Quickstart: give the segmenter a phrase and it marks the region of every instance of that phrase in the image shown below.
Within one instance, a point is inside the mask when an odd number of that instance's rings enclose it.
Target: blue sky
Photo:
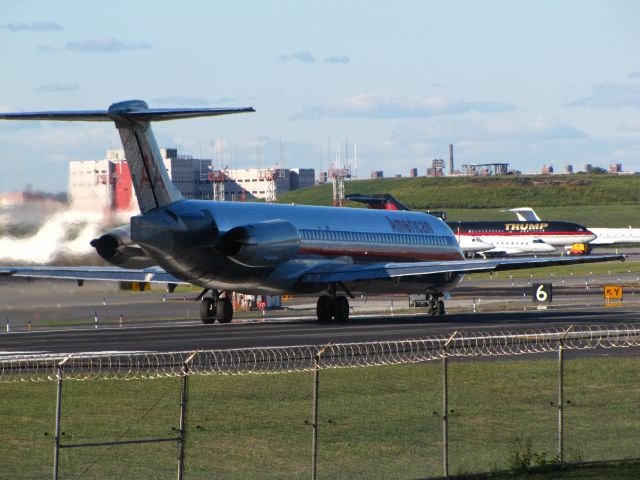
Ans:
[[[254,106],[255,114],[162,123],[153,126],[160,146],[177,147],[181,153],[210,158],[213,150],[224,165],[240,167],[271,166],[283,160],[286,166],[326,168],[339,149],[343,162],[347,138],[352,162],[354,142],[357,146],[359,179],[368,177],[371,169],[383,169],[387,177],[417,167],[422,174],[432,158],[447,158],[449,143],[455,144],[456,163],[502,162],[526,172],[540,171],[543,164],[552,164],[558,172],[568,163],[579,169],[586,163],[607,167],[612,163],[622,163],[625,170],[640,170],[640,4],[636,0],[580,1],[228,1],[0,1],[0,110],[7,111],[107,108],[112,102],[140,97],[152,106]],[[0,127],[0,191],[21,189],[27,184],[48,191],[66,190],[68,160],[101,159],[108,148],[120,148],[117,133],[110,124],[37,122],[31,123],[1,122]]]

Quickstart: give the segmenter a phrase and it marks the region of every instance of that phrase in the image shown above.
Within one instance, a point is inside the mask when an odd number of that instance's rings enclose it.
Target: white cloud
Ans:
[[[617,130],[627,132],[640,132],[640,117],[636,116],[637,117],[631,117],[626,119],[623,123],[618,126]]]
[[[331,55],[325,59],[325,63],[338,64],[346,63],[350,63],[350,58],[344,55]]]
[[[37,22],[25,23],[27,22],[10,23],[3,25],[2,29],[3,28],[12,32],[35,31],[47,31],[62,30],[63,28],[60,24],[50,21],[41,21]]]
[[[622,85],[610,83],[602,83],[592,86],[591,96],[575,100],[563,106],[576,107],[611,108],[630,107],[640,108],[640,85]]]
[[[280,60],[285,61],[297,61],[303,63],[314,63],[316,60],[314,56],[308,51],[302,51],[292,54],[281,54],[279,57]]]
[[[152,48],[149,44],[143,43],[129,43],[118,40],[114,38],[107,38],[105,39],[94,39],[68,42],[64,45],[64,49],[75,52],[112,53],[133,50],[147,50]]]
[[[588,138],[585,133],[565,122],[543,116],[536,116],[529,118],[494,118],[449,119],[445,121],[433,119],[426,122],[404,122],[398,125],[394,138],[407,142],[417,139],[428,139],[438,143],[447,143],[463,141],[484,142],[511,141],[539,141],[578,140]]]
[[[309,105],[304,107],[302,111],[295,115],[292,119],[315,119],[325,117],[391,118],[426,117],[473,112],[502,112],[515,110],[515,106],[507,103],[486,101],[468,101],[462,98],[457,98],[441,96],[424,96],[418,95],[408,96],[396,93],[382,92],[364,92],[320,105]]]

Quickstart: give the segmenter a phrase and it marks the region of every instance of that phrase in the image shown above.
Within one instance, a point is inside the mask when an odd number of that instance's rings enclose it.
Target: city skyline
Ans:
[[[254,106],[255,114],[154,124],[159,145],[201,158],[211,158],[213,151],[226,152],[221,162],[237,168],[269,167],[281,163],[325,171],[338,152],[344,163],[346,141],[353,161],[353,144],[357,144],[358,178],[367,178],[372,169],[405,176],[413,166],[422,175],[434,157],[447,159],[449,144],[454,144],[456,165],[499,162],[523,172],[539,172],[544,164],[561,171],[568,163],[578,170],[587,163],[607,169],[610,164],[622,163],[625,170],[640,170],[640,64],[635,53],[640,42],[640,3],[629,1],[508,2],[504,1],[303,2],[154,2],[0,1],[4,16],[0,26],[0,60],[5,67],[0,75],[0,110],[5,111],[103,109],[115,101],[139,97],[153,106]],[[0,127],[0,191],[20,190],[27,184],[44,191],[65,191],[69,160],[100,160],[105,150],[121,147],[113,124],[30,122],[1,122]]]

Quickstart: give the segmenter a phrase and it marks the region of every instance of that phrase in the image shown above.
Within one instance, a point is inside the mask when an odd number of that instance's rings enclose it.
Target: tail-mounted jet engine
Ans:
[[[295,226],[285,220],[271,220],[232,228],[224,234],[217,245],[217,250],[239,264],[252,267],[272,266],[289,259],[296,253],[300,245],[300,235]]]
[[[103,259],[112,264],[124,268],[131,268],[133,269],[151,267],[157,264],[146,255],[144,251],[136,244],[131,241],[129,224],[116,228],[110,231],[98,238],[91,241],[90,244],[95,248],[97,252]]]

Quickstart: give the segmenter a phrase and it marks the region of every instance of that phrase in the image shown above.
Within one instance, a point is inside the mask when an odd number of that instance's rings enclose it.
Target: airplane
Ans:
[[[457,237],[479,237],[481,240],[496,246],[496,251],[501,250],[509,251],[513,247],[522,247],[514,253],[549,253],[554,251],[556,247],[563,247],[578,243],[586,243],[597,237],[585,227],[574,223],[558,221],[515,221],[511,222],[491,221],[480,221],[474,222],[458,221],[456,222],[447,222],[448,226],[454,231]]]
[[[448,222],[449,227],[455,231],[458,242],[465,255],[471,257],[479,255],[485,258],[502,256],[532,254],[548,254],[555,251],[555,247],[551,243],[564,246],[567,242],[574,243],[575,237],[571,236],[569,240],[565,238],[558,238],[558,231],[567,231],[564,235],[568,236],[577,233],[582,234],[584,227],[578,225],[565,223],[560,225],[556,222],[541,223],[534,225],[533,223],[507,224],[503,228],[499,222]],[[410,211],[408,207],[396,199],[390,194],[351,194],[344,197],[349,200],[365,204],[369,209],[402,210]],[[444,220],[446,220],[446,212],[428,212]],[[539,236],[548,234],[554,231],[553,237],[545,237],[550,239],[549,244]]]
[[[495,245],[487,242],[478,237],[469,237],[466,236],[457,238],[459,245],[466,257],[472,257],[477,254],[482,255],[484,252],[491,251],[497,247]]]
[[[640,244],[640,228],[633,228],[630,226],[627,228],[610,228],[588,227],[589,230],[596,235],[596,238],[590,241],[588,245],[603,245],[626,244]],[[507,210],[516,213],[519,220],[526,221],[541,221],[539,217],[533,209],[529,207],[521,207]]]
[[[555,247],[548,244],[543,240],[539,238],[502,239],[497,238],[491,249],[479,251],[478,254],[485,258],[500,256],[549,254],[556,251]],[[461,246],[465,237],[461,237]]]
[[[355,298],[353,293],[421,293],[427,295],[429,314],[445,314],[444,294],[458,284],[466,272],[484,272],[555,265],[624,260],[624,255],[605,255],[601,256],[466,260],[451,229],[437,217],[418,212],[198,200],[184,199],[169,179],[151,128],[153,121],[253,112],[253,108],[206,109],[202,108],[151,108],[142,100],[129,100],[112,104],[107,110],[0,113],[2,120],[113,121],[122,141],[140,211],[126,226],[114,229],[91,242],[98,254],[114,266],[100,267],[0,267],[0,274],[21,277],[72,279],[80,284],[86,280],[106,280],[198,285],[204,289],[196,298],[199,302],[202,323],[229,323],[232,319],[231,291],[253,294],[312,294],[318,296],[316,314],[320,322],[347,321],[350,310],[348,297]]]

